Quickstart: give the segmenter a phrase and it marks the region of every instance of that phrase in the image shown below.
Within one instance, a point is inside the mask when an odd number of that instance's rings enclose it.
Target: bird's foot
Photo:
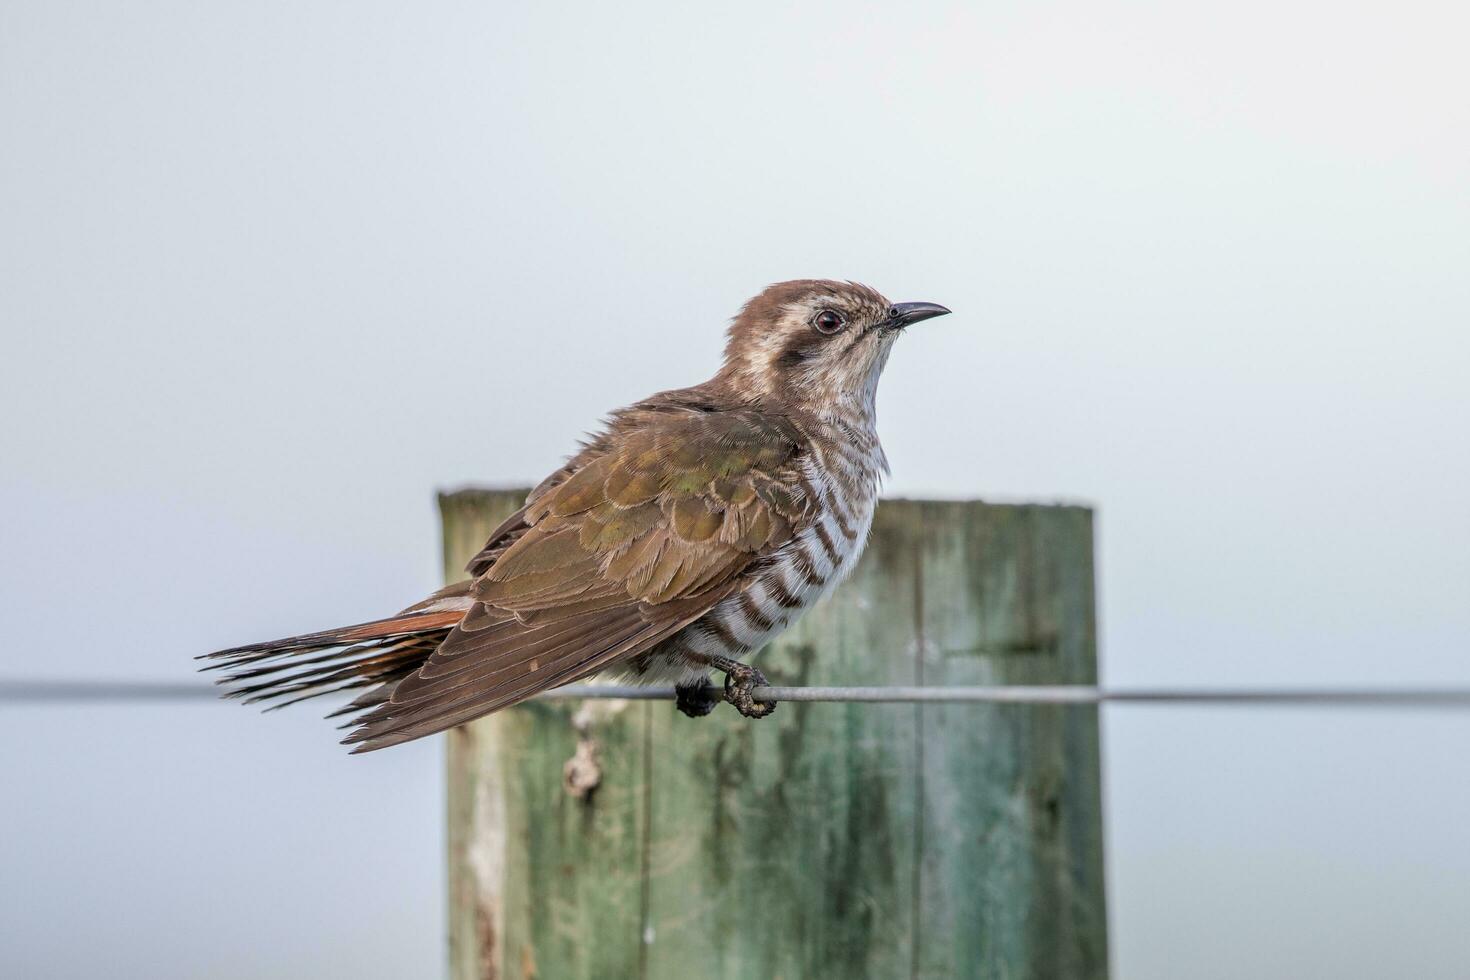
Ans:
[[[726,672],[724,699],[747,718],[764,718],[775,710],[777,701],[756,701],[751,693],[753,688],[768,686],[768,681],[758,669],[739,662],[732,662],[722,667]]]
[[[708,691],[709,683],[707,678],[701,678],[695,682],[688,684],[677,684],[675,688],[676,694],[676,706],[681,713],[692,718],[702,717],[710,713],[723,699],[711,695]]]

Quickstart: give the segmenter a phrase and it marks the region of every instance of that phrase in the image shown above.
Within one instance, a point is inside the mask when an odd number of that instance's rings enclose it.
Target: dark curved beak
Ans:
[[[895,328],[900,329],[921,321],[951,313],[948,308],[938,304],[923,302],[894,303],[890,313],[888,324]]]

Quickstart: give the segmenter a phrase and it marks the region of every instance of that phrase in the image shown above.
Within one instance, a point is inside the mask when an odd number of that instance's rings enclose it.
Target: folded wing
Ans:
[[[782,546],[813,519],[815,506],[801,474],[800,437],[788,423],[748,411],[664,415],[595,442],[564,481],[539,489],[522,512],[500,529],[470,568],[476,573],[470,610],[417,672],[397,683],[390,698],[360,718],[361,725],[347,740],[364,752],[435,733],[590,674],[647,650],[700,617],[719,601],[747,584],[751,568]]]

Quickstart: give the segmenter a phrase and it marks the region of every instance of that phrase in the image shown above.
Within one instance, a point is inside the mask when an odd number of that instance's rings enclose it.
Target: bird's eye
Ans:
[[[841,330],[845,325],[845,318],[840,314],[831,310],[823,310],[816,315],[812,322],[814,327],[820,332],[826,334],[833,334]]]

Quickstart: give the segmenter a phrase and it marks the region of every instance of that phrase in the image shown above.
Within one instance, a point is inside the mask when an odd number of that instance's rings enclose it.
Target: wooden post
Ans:
[[[784,704],[767,720],[751,721],[722,706],[706,719],[687,719],[666,703],[587,701],[523,705],[450,732],[448,765],[450,972],[452,978],[786,978],[792,980],[917,977],[1100,978],[1107,974],[1097,712],[1092,706]],[[867,551],[851,579],[756,660],[775,685],[868,685],[1091,684],[1097,681],[1091,512],[1079,507],[890,500],[880,505]],[[441,497],[447,571],[453,577],[522,493],[465,491]]]

